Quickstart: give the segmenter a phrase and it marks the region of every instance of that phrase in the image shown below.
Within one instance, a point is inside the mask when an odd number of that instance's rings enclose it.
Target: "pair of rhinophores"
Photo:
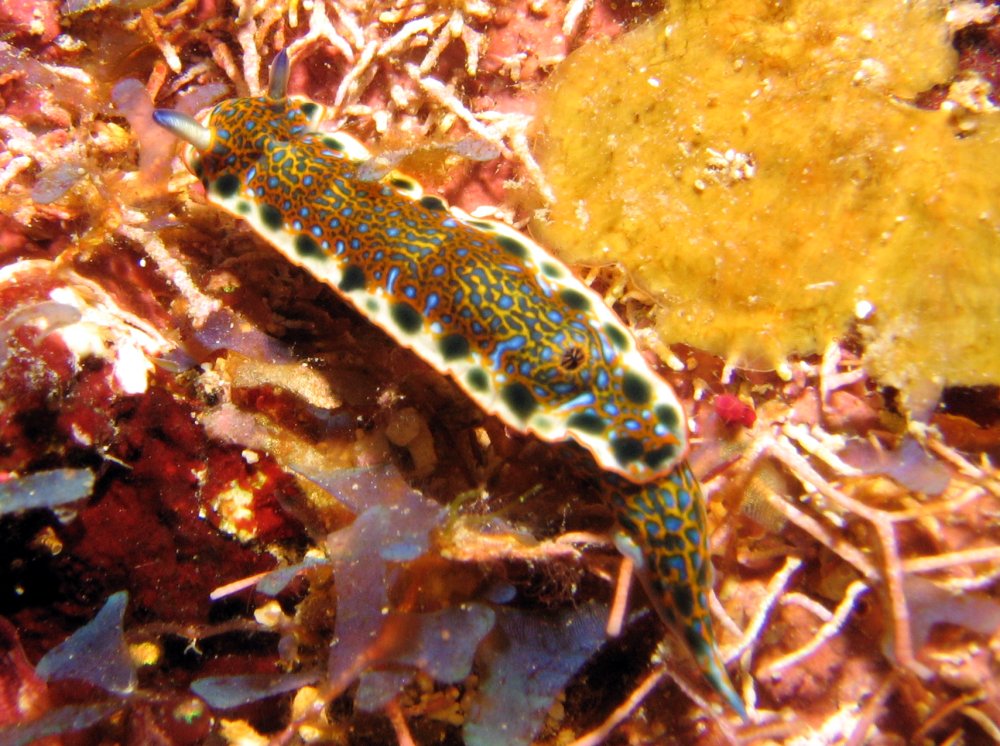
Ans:
[[[243,219],[286,257],[335,289],[371,321],[453,380],[482,408],[515,429],[554,443],[573,442],[586,451],[580,458],[593,468],[622,528],[615,543],[633,561],[656,611],[687,643],[708,680],[744,719],[745,709],[726,672],[716,645],[707,601],[712,579],[701,490],[685,459],[687,440],[684,412],[671,387],[654,372],[617,316],[560,261],[507,224],[474,218],[423,191],[413,179],[394,171],[379,178],[359,171],[371,155],[360,143],[342,132],[322,132],[323,105],[286,94],[290,60],[282,51],[272,65],[268,95],[226,100],[211,109],[204,124],[176,111],[156,110],[154,121],[189,143],[185,163],[202,181],[210,202]]]

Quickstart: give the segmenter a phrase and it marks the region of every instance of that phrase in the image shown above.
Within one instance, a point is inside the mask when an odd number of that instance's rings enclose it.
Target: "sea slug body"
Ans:
[[[175,111],[156,110],[155,121],[187,142],[186,163],[204,184],[210,202],[241,218],[286,257],[335,289],[361,313],[441,372],[451,376],[478,405],[514,429],[553,443],[575,443],[597,475],[624,531],[617,545],[633,560],[657,611],[685,639],[710,682],[742,717],[746,712],[726,673],[715,644],[707,602],[711,582],[702,499],[698,485],[685,461],[687,440],[683,410],[671,388],[644,360],[631,334],[609,308],[561,262],[526,237],[503,223],[473,218],[424,191],[413,179],[395,171],[375,179],[360,171],[370,154],[348,134],[318,131],[325,109],[316,102],[286,95],[289,61],[284,51],[275,58],[267,96],[225,100],[210,111],[204,124]]]

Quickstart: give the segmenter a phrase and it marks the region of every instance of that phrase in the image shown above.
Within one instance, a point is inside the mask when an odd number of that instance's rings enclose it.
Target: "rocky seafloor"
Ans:
[[[1000,185],[994,163],[1000,27],[996,3],[614,3],[406,3],[18,0],[0,12],[0,744],[716,744],[971,744],[1000,742],[999,454]],[[721,648],[751,713],[746,724],[722,706],[634,588],[620,636],[605,633],[620,578],[610,512],[556,449],[481,412],[454,384],[350,308],[331,288],[283,260],[246,226],[214,209],[176,158],[176,142],[150,121],[153,106],[196,112],[223,98],[263,92],[270,60],[282,48],[293,56],[291,90],[330,105],[339,126],[464,210],[517,222],[603,292],[674,386],[689,413],[693,467],[706,486]]]

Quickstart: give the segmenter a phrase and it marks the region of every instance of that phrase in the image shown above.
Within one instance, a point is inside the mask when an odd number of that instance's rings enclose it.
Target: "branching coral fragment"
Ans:
[[[856,603],[859,596],[869,590],[868,586],[861,581],[856,581],[848,587],[843,598],[832,616],[824,621],[823,625],[817,632],[813,639],[799,649],[771,662],[762,670],[757,671],[757,676],[778,676],[783,669],[795,665],[806,659],[828,640],[839,633]]]

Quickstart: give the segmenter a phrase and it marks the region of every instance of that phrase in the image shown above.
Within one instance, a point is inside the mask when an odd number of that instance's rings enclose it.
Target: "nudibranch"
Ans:
[[[598,296],[563,264],[525,236],[503,223],[473,218],[423,190],[412,178],[395,171],[380,176],[363,167],[370,156],[362,144],[344,133],[319,130],[325,107],[311,100],[286,95],[290,61],[283,51],[273,61],[268,95],[226,100],[212,108],[203,123],[176,111],[156,110],[154,121],[187,142],[184,161],[203,184],[209,201],[243,220],[287,258],[327,284],[385,332],[452,379],[485,411],[498,417],[508,426],[552,443],[576,443],[582,459],[593,466],[622,527],[618,547],[633,560],[659,614],[684,637],[710,682],[743,717],[745,710],[728,677],[715,644],[707,601],[711,580],[703,505],[698,485],[685,461],[687,439],[684,412],[671,387],[647,364],[630,332]]]

